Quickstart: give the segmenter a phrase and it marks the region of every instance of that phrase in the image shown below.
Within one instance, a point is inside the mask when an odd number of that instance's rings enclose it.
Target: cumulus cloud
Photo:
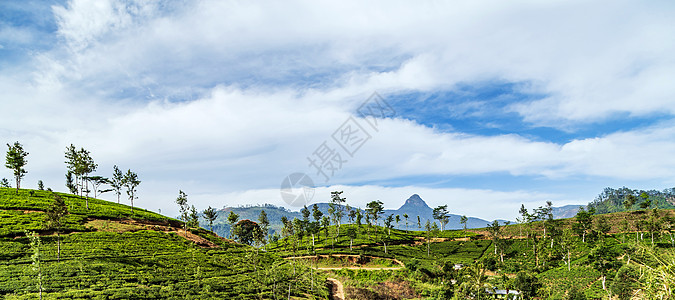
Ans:
[[[152,208],[165,207],[179,187],[198,191],[200,204],[214,201],[206,195],[228,195],[223,200],[246,198],[248,202],[270,198],[283,177],[294,171],[312,172],[305,159],[345,121],[374,90],[387,97],[409,92],[453,91],[459,86],[488,82],[516,83],[518,92],[535,96],[508,104],[506,111],[518,114],[528,126],[547,126],[567,130],[619,117],[647,117],[656,114],[672,117],[674,89],[668,80],[674,73],[672,27],[667,12],[673,9],[668,3],[596,2],[442,2],[414,4],[402,1],[325,3],[298,1],[267,3],[237,1],[162,2],[134,1],[72,1],[52,8],[57,38],[50,48],[30,55],[30,61],[0,72],[3,109],[13,112],[0,119],[0,132],[8,141],[21,140],[31,151],[29,182],[48,178],[54,187],[62,185],[62,151],[70,142],[91,150],[103,174],[115,164],[140,171],[146,190],[141,192]],[[381,193],[402,201],[422,186],[412,185],[403,188],[357,187],[367,182],[426,176],[475,176],[495,173],[558,180],[578,176],[661,182],[674,176],[674,124],[667,120],[645,128],[632,128],[574,139],[565,143],[537,140],[518,134],[485,135],[437,130],[399,116],[381,121],[380,130],[326,185],[347,185],[360,200]],[[530,191],[427,190],[432,202],[440,204],[444,193],[514,205],[514,198],[525,197],[541,200],[549,196]],[[28,35],[2,28],[0,38],[30,42]],[[480,116],[481,105],[472,107],[469,113]]]

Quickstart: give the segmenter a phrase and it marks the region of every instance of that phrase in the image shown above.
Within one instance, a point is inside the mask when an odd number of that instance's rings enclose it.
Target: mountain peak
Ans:
[[[408,198],[405,202],[399,209],[409,208],[410,209],[414,209],[416,210],[421,208],[422,209],[431,209],[421,197],[417,194],[414,194]]]

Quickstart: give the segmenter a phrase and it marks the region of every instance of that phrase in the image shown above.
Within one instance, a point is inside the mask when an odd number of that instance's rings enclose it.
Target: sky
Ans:
[[[386,208],[397,209],[411,195],[417,193],[431,206],[448,205],[449,212],[488,219],[515,219],[521,204],[531,209],[552,201],[555,206],[589,203],[606,187],[662,190],[675,186],[675,5],[670,1],[282,1],[85,1],[0,1],[0,143],[20,142],[29,153],[23,187],[36,189],[38,180],[56,191],[65,191],[64,149],[70,144],[87,149],[98,164],[97,175],[110,176],[114,165],[136,172],[141,180],[135,205],[176,216],[175,198],[182,189],[197,208],[269,203],[297,210],[288,195],[307,195],[305,203],[328,202],[331,191],[341,190],[351,206],[363,208],[368,201],[381,200]],[[315,189],[303,188],[296,179],[310,180]],[[0,177],[12,178],[11,170],[1,169]],[[112,201],[116,196],[108,192],[101,197]]]

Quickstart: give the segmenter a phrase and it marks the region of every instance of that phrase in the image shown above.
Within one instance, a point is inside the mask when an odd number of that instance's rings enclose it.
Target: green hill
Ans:
[[[18,196],[15,189],[0,188],[0,294],[7,299],[33,299],[37,297],[39,280],[32,259],[33,251],[24,231],[34,231],[39,234],[42,244],[40,248],[43,296],[48,299],[252,299],[280,297],[289,293],[299,299],[326,298],[328,293],[324,283],[326,278],[301,264],[286,261],[274,255],[223,239],[203,229],[182,230],[180,222],[153,212],[136,208],[132,214],[129,206],[89,198],[89,209],[85,209],[85,201],[77,196],[56,193],[64,198],[69,210],[61,238],[61,260],[56,259],[56,235],[44,227],[45,211],[53,200],[53,193],[45,191],[20,190]]]
[[[616,212],[620,212],[642,208],[675,209],[675,188],[665,189],[663,191],[653,190],[637,190],[624,187],[616,189],[607,187],[595,199],[588,204],[588,208],[594,208],[597,214],[602,214]],[[633,201],[629,203],[630,207],[626,208],[626,201],[633,198]]]
[[[587,233],[584,240],[577,230],[578,221],[574,218],[501,226],[496,239],[489,228],[473,229],[466,231],[452,230],[431,232],[391,229],[390,233],[386,228],[377,226],[342,224],[339,233],[336,225],[324,227],[312,237],[311,233],[293,228],[295,233],[267,246],[269,250],[289,259],[308,261],[329,272],[329,276],[344,281],[347,298],[362,299],[490,299],[485,295],[477,295],[475,291],[483,291],[487,288],[522,290],[529,289],[530,296],[545,299],[566,299],[567,294],[577,291],[587,299],[608,299],[608,295],[613,295],[613,299],[625,299],[632,294],[644,299],[652,299],[654,295],[670,295],[670,290],[660,288],[675,285],[675,272],[672,267],[675,256],[675,210],[640,210],[636,211],[591,216]],[[603,290],[603,271],[606,285]]]

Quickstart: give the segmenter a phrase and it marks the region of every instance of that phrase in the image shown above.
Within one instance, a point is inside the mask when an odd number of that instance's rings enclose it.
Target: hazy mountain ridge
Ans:
[[[270,233],[279,232],[283,226],[281,222],[281,217],[286,216],[290,221],[294,218],[302,219],[302,215],[299,211],[293,211],[283,207],[266,204],[265,205],[232,207],[225,207],[218,211],[218,217],[214,224],[214,231],[222,236],[229,236],[229,225],[227,221],[227,217],[231,211],[239,215],[239,220],[248,219],[257,222],[261,211],[264,209],[270,222]],[[383,226],[383,219],[390,214],[395,216],[399,215],[400,221],[398,224],[394,221],[394,227],[400,229],[415,230],[419,230],[417,222],[417,216],[420,216],[420,224],[423,229],[427,219],[431,222],[437,222],[433,217],[433,210],[418,194],[414,194],[406,200],[402,206],[394,210],[385,210],[381,217],[378,218],[378,224]],[[463,225],[460,222],[461,215],[455,214],[449,214],[449,221],[446,225],[446,229],[462,229]],[[468,217],[467,228],[482,228],[492,222],[482,219],[474,217]],[[319,209],[324,215],[328,215],[329,203],[316,203]],[[349,224],[349,218],[346,212],[341,222]],[[407,227],[404,214],[409,214]],[[307,208],[311,211],[314,204],[310,204]],[[202,221],[203,228],[209,225]],[[497,220],[504,225],[505,220]],[[365,215],[361,222],[365,224]],[[362,214],[365,210],[361,208]],[[358,208],[352,207],[352,209],[360,209]],[[312,215],[309,220],[313,220]]]

